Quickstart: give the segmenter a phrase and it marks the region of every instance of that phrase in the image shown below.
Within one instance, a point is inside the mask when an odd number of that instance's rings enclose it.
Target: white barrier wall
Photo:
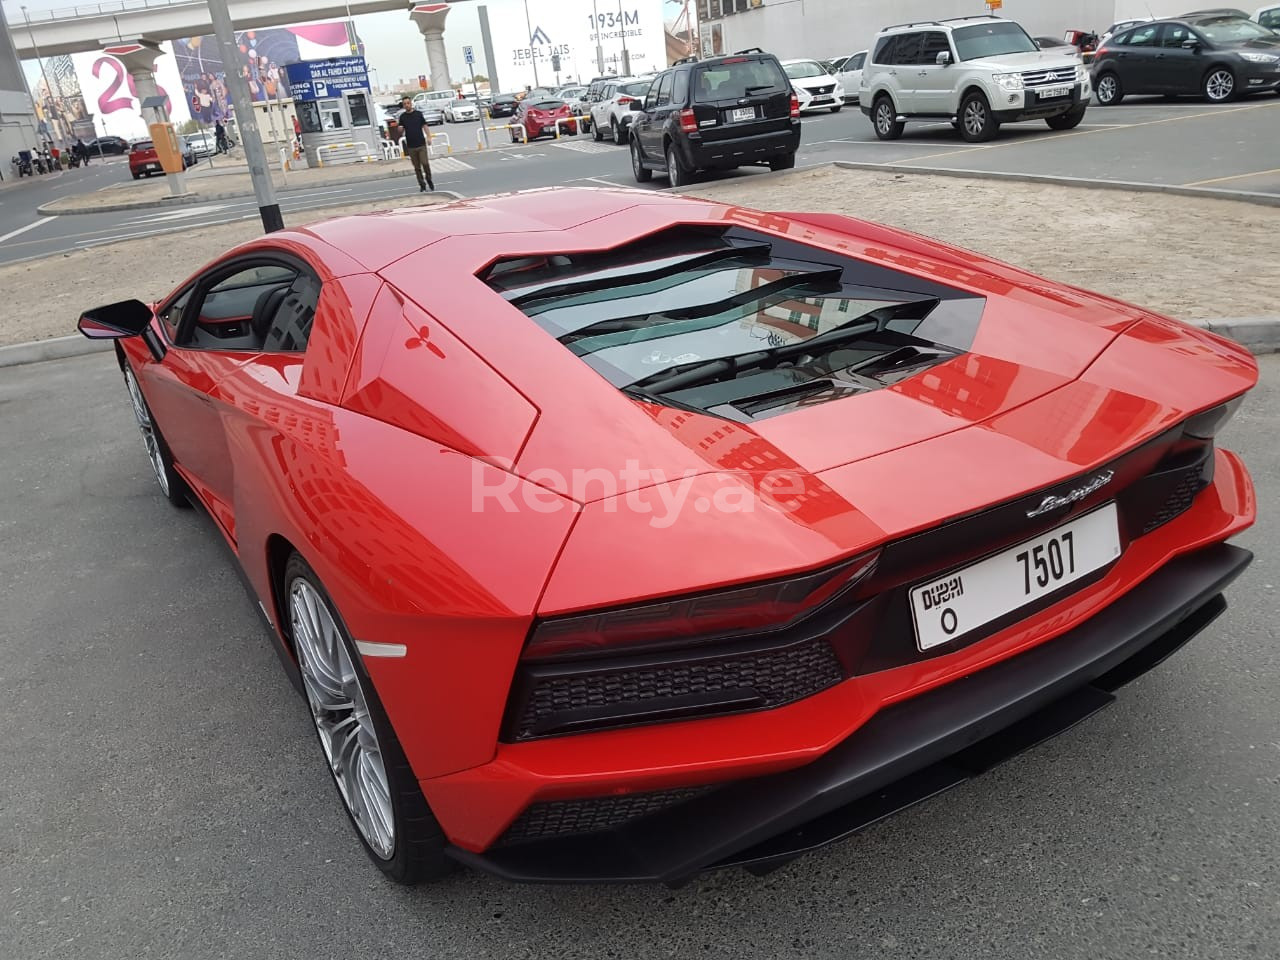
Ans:
[[[988,7],[979,0],[763,0],[762,6],[701,23],[704,46],[719,33],[722,51],[727,52],[758,46],[783,58],[844,56],[868,48],[877,32],[885,26],[916,20],[929,20],[985,14]],[[998,15],[1018,21],[1033,35],[1062,36],[1067,29],[1103,31],[1115,20],[1117,7],[1141,7],[1145,13],[1145,0],[1007,0]],[[1158,15],[1171,15],[1187,10],[1186,0],[1169,0],[1173,9],[1162,10],[1163,0],[1152,0]]]

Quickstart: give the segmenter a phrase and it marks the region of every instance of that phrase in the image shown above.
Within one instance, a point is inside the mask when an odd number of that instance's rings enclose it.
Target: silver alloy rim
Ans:
[[[343,800],[363,838],[380,857],[390,860],[395,847],[394,812],[382,751],[362,686],[339,630],[326,602],[308,581],[296,577],[289,589],[291,627],[305,690],[321,744]]]
[[[631,147],[631,151],[634,175],[638,178],[642,171],[642,164],[638,144],[633,140]]]
[[[966,129],[970,134],[976,136],[981,134],[984,128],[986,120],[984,107],[978,100],[971,100],[965,107],[964,121]]]
[[[170,490],[159,442],[146,404],[132,371],[126,368],[125,377],[137,423],[144,442],[145,448],[157,480],[164,494],[168,497]]]
[[[1114,97],[1116,86],[1116,80],[1112,77],[1108,76],[1101,79],[1098,86],[1098,94],[1100,101],[1106,103],[1111,101]]]
[[[1229,99],[1234,88],[1234,78],[1228,71],[1218,70],[1211,74],[1206,85],[1208,95],[1211,100],[1218,101]]]
[[[877,119],[880,132],[887,135],[890,131],[892,123],[891,110],[887,104],[882,103],[877,112]]]
[[[667,155],[667,162],[669,185],[673,187],[681,185],[678,167],[674,150],[669,149]]]

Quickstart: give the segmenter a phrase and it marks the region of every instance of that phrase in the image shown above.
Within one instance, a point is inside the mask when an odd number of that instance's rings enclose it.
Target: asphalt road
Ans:
[[[0,694],[7,720],[0,771],[0,956],[22,960],[177,958],[484,958],[833,957],[1091,960],[1145,956],[1229,960],[1280,955],[1280,738],[1277,588],[1280,583],[1280,489],[1280,355],[1262,358],[1263,380],[1223,439],[1247,459],[1258,483],[1262,522],[1239,541],[1257,552],[1257,562],[1231,590],[1229,612],[1173,659],[1123,691],[1116,705],[981,779],[896,816],[862,836],[801,859],[762,881],[740,871],[709,876],[678,892],[648,887],[529,888],[470,874],[410,891],[389,886],[365,857],[346,824],[301,703],[291,690],[209,521],[165,504],[152,481],[114,360],[100,354],[6,370],[0,380],[0,513],[1,551]]]
[[[1188,99],[1169,104],[1160,98],[1130,98],[1117,108],[1092,107],[1080,127],[1069,133],[1055,133],[1039,122],[1005,125],[997,141],[982,145],[965,144],[948,124],[910,124],[901,141],[878,142],[870,123],[856,108],[846,107],[840,114],[807,115],[798,163],[802,166],[841,160],[1175,184],[1280,193],[1280,97],[1262,96],[1227,105],[1211,105]],[[217,201],[188,207],[40,218],[34,208],[56,195],[95,189],[128,177],[122,164],[102,170],[68,171],[58,181],[29,183],[0,192],[0,263],[45,256],[124,239],[186,230],[258,215],[255,200]],[[493,147],[477,153],[461,149],[476,142],[476,124],[445,126],[455,146],[454,155],[436,160],[436,186],[469,196],[567,183],[665,190],[667,181],[659,176],[645,186],[634,183],[626,148],[580,136],[511,147],[501,131],[491,134]],[[279,191],[285,218],[340,203],[374,201],[390,204],[417,189],[411,177]],[[769,175],[762,167],[715,175],[719,179]],[[37,203],[22,196],[24,190],[42,198]]]

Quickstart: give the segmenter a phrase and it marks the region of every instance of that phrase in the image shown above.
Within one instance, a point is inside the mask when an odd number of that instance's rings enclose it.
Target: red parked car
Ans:
[[[553,136],[557,133],[556,120],[570,119],[574,122],[560,125],[561,135],[577,135],[580,118],[575,118],[567,102],[555,99],[539,99],[534,101],[527,100],[520,103],[512,119],[512,123],[523,126],[528,142],[544,135]],[[512,142],[520,142],[519,131],[510,130]]]
[[[1226,541],[1255,521],[1255,494],[1242,460],[1214,441],[1258,376],[1253,358],[1239,345],[1181,323],[908,233],[830,214],[772,214],[677,196],[554,189],[341,219],[269,234],[234,249],[151,306],[135,300],[87,311],[79,325],[85,336],[116,339],[116,354],[160,489],[171,502],[207,508],[236,556],[286,669],[304,694],[340,796],[370,857],[398,882],[440,876],[458,862],[520,880],[657,880],[678,885],[703,870],[741,864],[759,873],[962,781],[1082,719],[1209,624],[1226,607],[1222,592],[1252,557]]]
[[[152,140],[141,140],[133,142],[130,146],[128,158],[129,167],[132,178],[136,180],[145,175],[149,177],[154,173],[164,174],[164,170]],[[194,164],[193,150],[190,144],[182,140],[184,170]]]

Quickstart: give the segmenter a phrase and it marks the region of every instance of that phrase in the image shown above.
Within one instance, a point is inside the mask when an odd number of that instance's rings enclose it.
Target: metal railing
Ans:
[[[320,167],[324,167],[324,152],[353,148],[357,148],[361,151],[356,158],[358,162],[372,162],[376,160],[368,143],[358,141],[345,143],[329,144],[317,147],[317,160]]]
[[[428,145],[428,155],[432,157],[436,155],[434,151],[437,149],[436,140],[443,139],[446,150],[446,155],[452,155],[452,147],[448,132],[444,132],[431,134],[431,141]]]
[[[527,132],[523,124],[511,124],[491,126],[481,124],[477,129],[477,150],[484,150],[483,134],[487,131],[494,132],[504,130],[520,130],[520,143],[527,144],[529,143]]]
[[[20,26],[28,19],[33,23],[93,16],[100,16],[126,12],[141,11],[154,8],[163,8],[177,6],[205,6],[203,0],[110,0],[110,2],[88,4],[41,10],[26,10],[22,19],[8,21],[13,26]]]
[[[556,132],[555,136],[557,140],[562,137],[561,124],[572,124],[574,127],[574,136],[582,132],[581,123],[582,117],[572,116],[574,117],[559,118],[555,120],[555,126]]]

